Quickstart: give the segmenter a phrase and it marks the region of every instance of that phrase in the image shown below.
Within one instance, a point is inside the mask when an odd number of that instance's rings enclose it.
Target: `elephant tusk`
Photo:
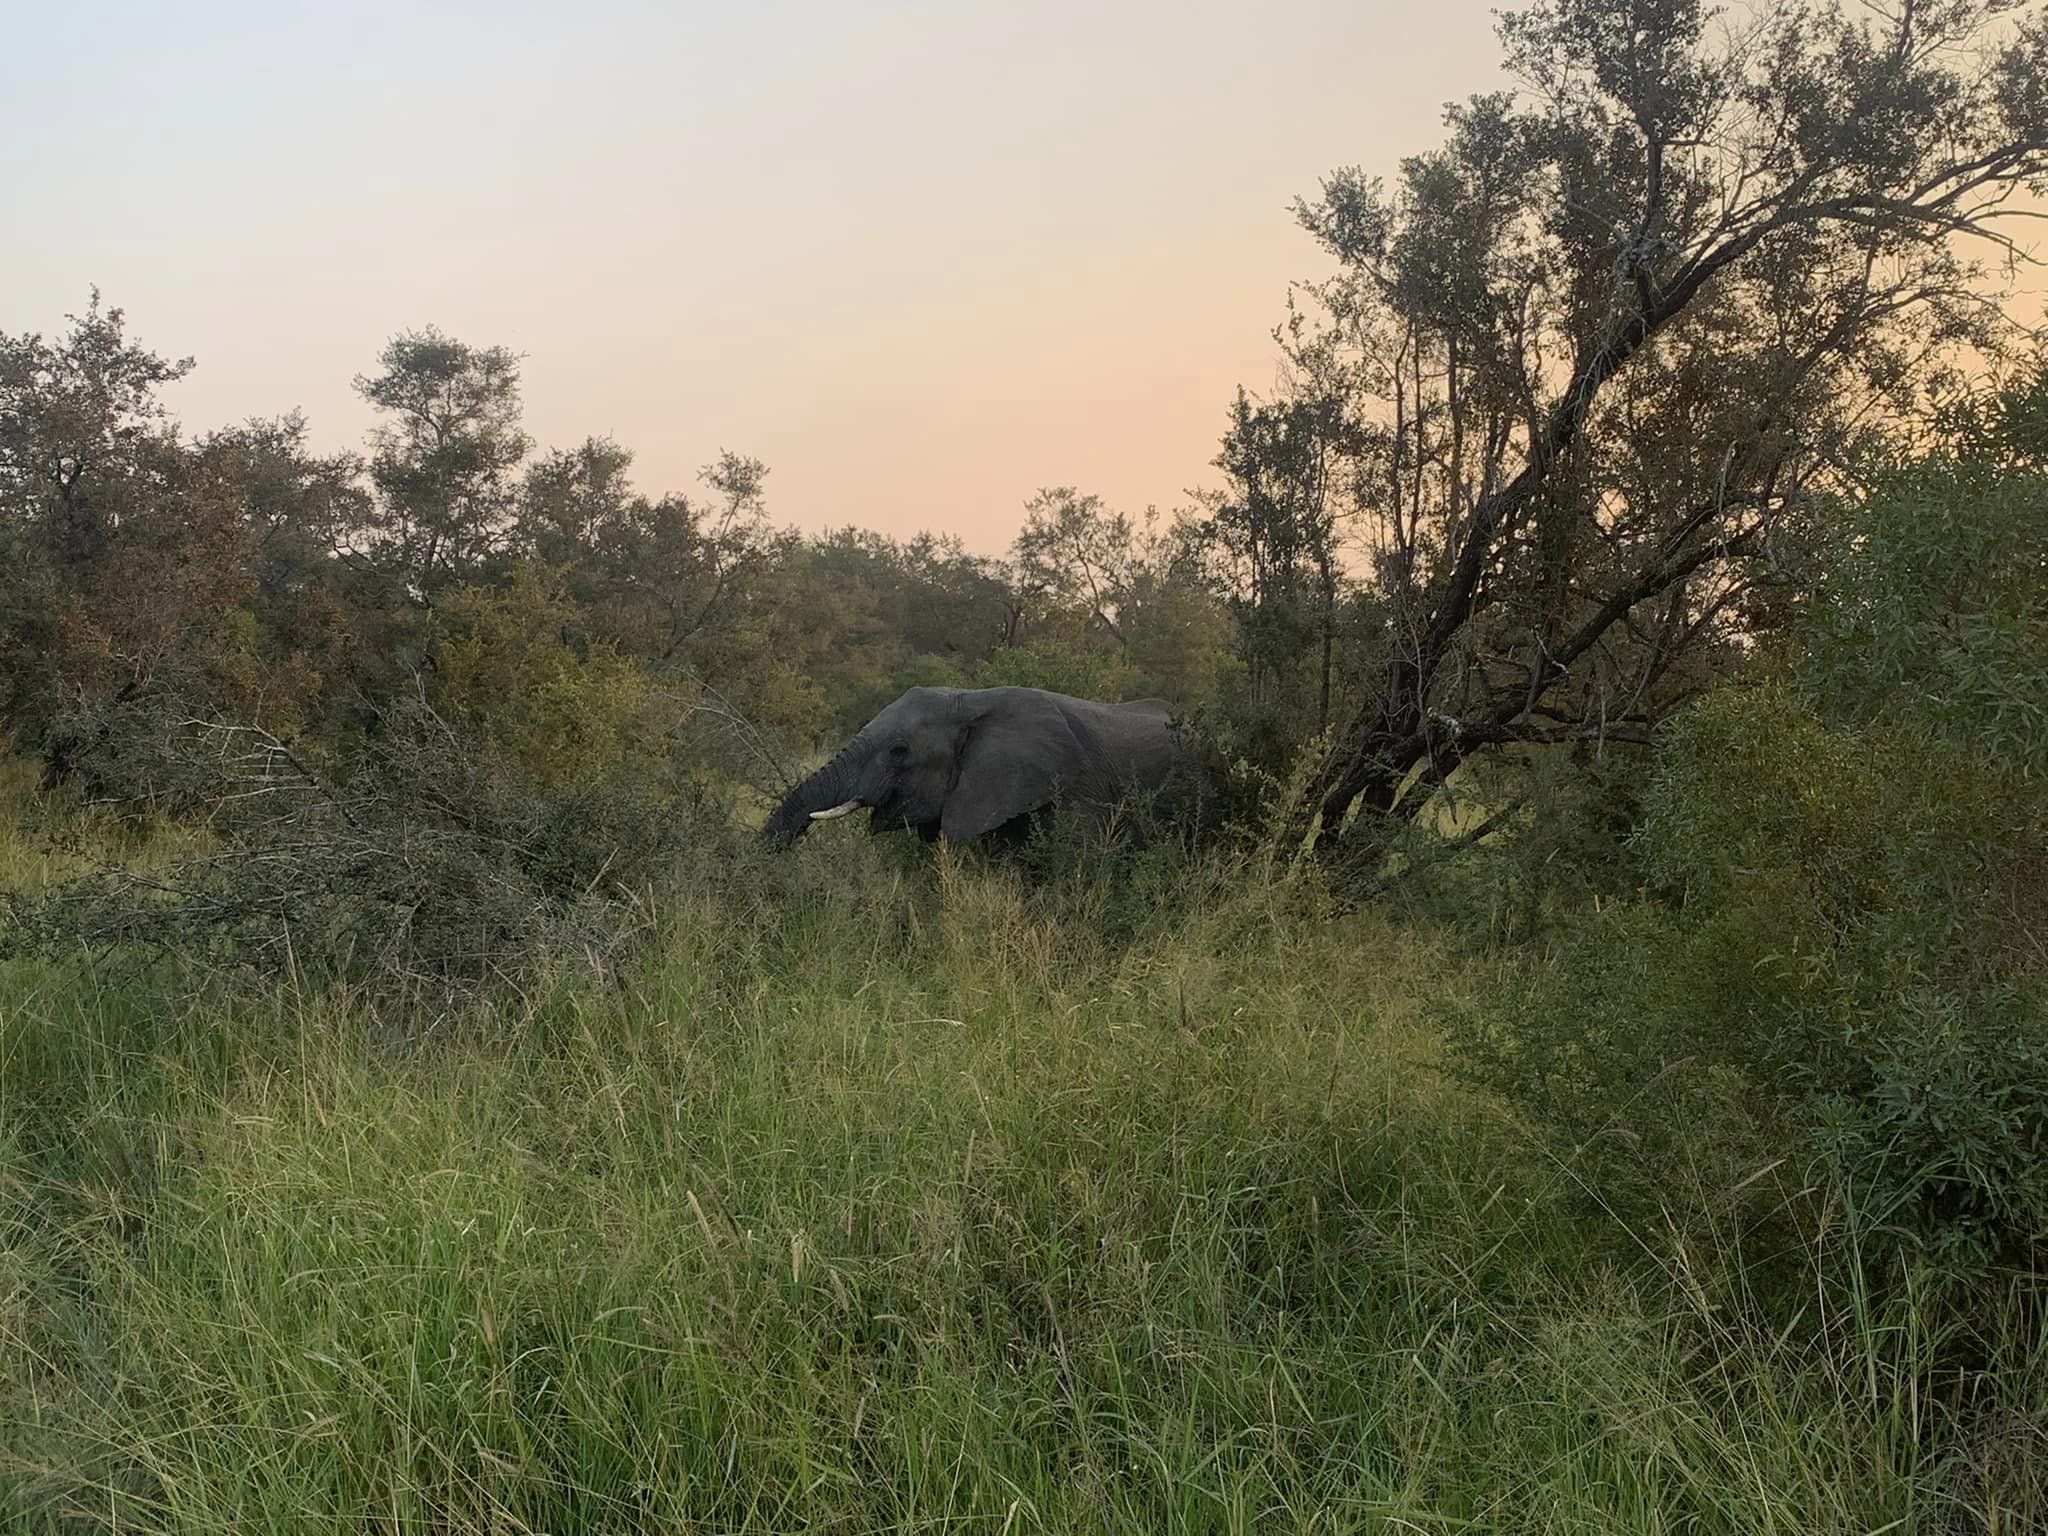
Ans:
[[[852,799],[829,809],[811,812],[810,819],[816,821],[824,821],[838,818],[860,809],[863,802],[857,799]]]

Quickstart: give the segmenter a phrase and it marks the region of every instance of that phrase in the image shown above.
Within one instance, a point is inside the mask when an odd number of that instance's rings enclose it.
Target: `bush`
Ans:
[[[457,990],[535,972],[562,952],[603,961],[628,935],[627,913],[637,894],[687,849],[713,853],[731,841],[728,817],[663,762],[631,755],[596,765],[565,783],[521,772],[519,755],[499,756],[421,701],[392,708],[338,776],[319,775],[273,737],[246,727],[193,724],[161,744],[183,783],[216,771],[211,848],[156,869],[105,869],[33,894],[7,893],[0,949],[48,953],[72,950],[156,952],[273,973],[291,968],[377,987],[420,984]],[[217,773],[222,762],[234,762],[237,787],[225,794]]]
[[[1664,741],[1632,844],[1637,892],[1583,913],[1549,937],[1541,953],[1502,957],[1500,987],[1449,1010],[1457,1040],[1478,1078],[1529,1108],[1568,1138],[1603,1198],[1654,1211],[1691,1189],[1706,1208],[1739,1191],[1751,1218],[1797,1211],[1814,1223],[1853,1217],[1860,1258],[1904,1257],[1963,1278],[2030,1261],[2048,1238],[2048,879],[2048,580],[2048,482],[1935,464],[1893,478],[1868,505],[1835,508],[1824,541],[1825,561],[1786,676],[1709,696]]]
[[[686,704],[605,643],[589,640],[551,575],[528,564],[502,588],[457,588],[432,611],[432,663],[393,704],[364,706],[364,730],[353,746],[328,752],[211,714],[172,675],[141,694],[67,716],[68,776],[86,798],[144,817],[162,812],[207,829],[206,851],[157,869],[109,869],[8,900],[5,942],[14,949],[138,949],[272,971],[291,965],[359,982],[462,988],[535,971],[560,951],[604,959],[631,928],[623,909],[685,849],[716,852],[731,843],[727,777],[705,769],[702,743],[681,740]]]
[[[483,755],[537,785],[561,789],[592,772],[644,761],[665,751],[677,711],[655,690],[646,674],[609,644],[581,634],[581,612],[540,567],[521,565],[506,588],[460,588],[437,605],[433,698],[439,710],[467,732]]]
[[[1035,687],[1087,699],[1117,701],[1132,697],[1138,677],[1119,649],[1086,649],[1043,638],[996,651],[974,671],[974,687],[1018,686]]]
[[[1492,943],[1525,943],[1568,930],[1589,911],[1632,892],[1638,879],[1625,845],[1642,811],[1644,764],[1636,747],[1601,748],[1597,743],[1502,747],[1463,759],[1412,816],[1392,815],[1370,831],[1356,827],[1348,838],[1346,883],[1370,891],[1397,890],[1404,911],[1483,933]],[[1425,794],[1417,782],[1400,797]]]
[[[905,659],[886,677],[853,692],[845,706],[837,712],[832,723],[842,739],[852,737],[884,708],[912,687],[970,687],[966,675],[947,658],[929,653],[916,653]]]

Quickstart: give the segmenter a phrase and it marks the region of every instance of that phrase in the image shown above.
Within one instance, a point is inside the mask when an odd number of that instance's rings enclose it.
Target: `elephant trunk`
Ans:
[[[808,830],[813,821],[833,819],[861,808],[856,788],[865,759],[858,736],[831,761],[806,778],[789,792],[763,826],[762,837],[779,845],[793,842]]]

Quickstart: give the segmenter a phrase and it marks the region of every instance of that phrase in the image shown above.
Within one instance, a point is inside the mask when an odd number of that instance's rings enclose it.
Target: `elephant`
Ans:
[[[928,842],[1013,841],[1029,830],[1033,816],[1054,806],[1071,805],[1102,827],[1111,808],[1132,792],[1159,791],[1187,757],[1163,699],[1107,704],[1029,687],[956,688],[912,687],[878,713],[831,760],[790,791],[762,828],[763,838],[787,846],[815,824],[867,809],[871,833],[914,829]]]

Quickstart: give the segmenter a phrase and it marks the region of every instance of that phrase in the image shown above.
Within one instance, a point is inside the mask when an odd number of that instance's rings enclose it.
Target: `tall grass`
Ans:
[[[332,990],[231,991],[173,974],[16,963],[0,973],[0,1515],[8,1530],[895,1531],[1805,1531],[2027,1529],[2048,1349],[2015,1337],[2008,1370],[1965,1401],[1938,1378],[1928,1323],[1908,1302],[1825,1310],[1776,1331],[1747,1320],[1721,1258],[1611,1225],[1504,1114],[1439,1077],[1428,1004],[1474,981],[1449,952],[1369,914],[1308,922],[1285,886],[1254,885],[1111,938],[1088,890],[1034,891],[1003,871],[846,844],[806,848],[759,881],[699,882],[661,899],[640,959],[602,983],[573,968],[495,1003],[406,1023]],[[20,842],[0,856],[16,881],[39,859]]]

